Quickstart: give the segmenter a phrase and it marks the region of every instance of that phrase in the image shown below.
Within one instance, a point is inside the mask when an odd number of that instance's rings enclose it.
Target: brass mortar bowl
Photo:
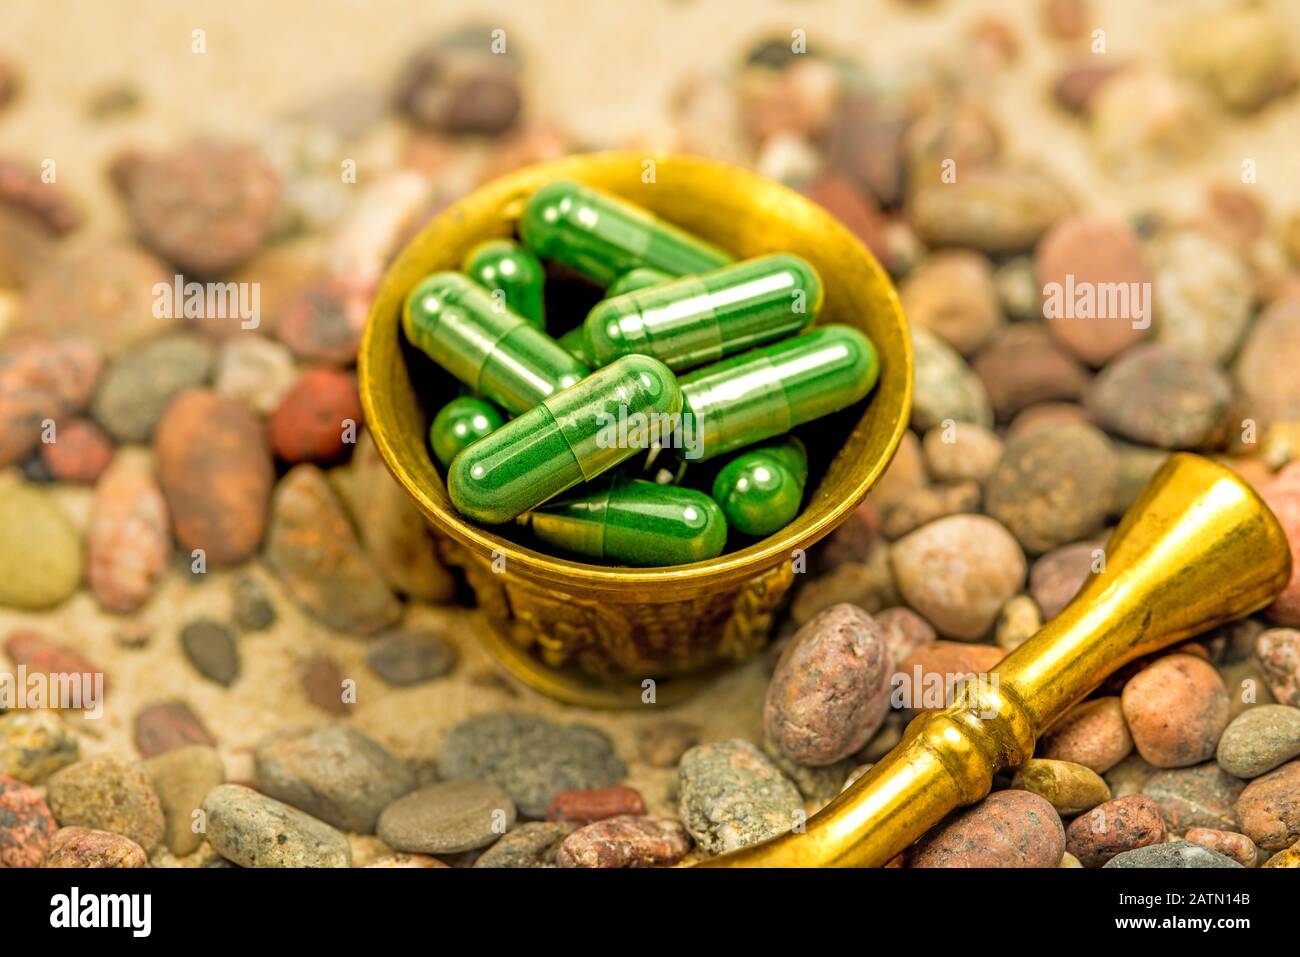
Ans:
[[[359,380],[367,422],[385,462],[435,530],[442,561],[461,566],[491,627],[480,631],[489,649],[511,672],[537,690],[569,703],[606,708],[642,704],[650,687],[659,705],[681,698],[718,669],[754,655],[767,641],[773,615],[803,563],[805,550],[845,520],[884,471],[899,444],[910,414],[913,360],[909,332],[890,278],[864,246],[822,207],[781,185],[745,170],[696,157],[621,152],[577,156],[520,170],[489,183],[441,213],[411,241],[389,268],[377,293],[359,351]],[[513,526],[479,527],[455,512],[426,444],[431,391],[450,398],[455,382],[404,344],[400,323],[403,302],[416,283],[433,271],[458,269],[468,249],[485,239],[510,236],[527,199],[544,182],[568,178],[618,194],[744,258],[787,250],[811,260],[823,276],[826,302],[816,322],[853,324],[873,341],[881,358],[880,380],[838,449],[796,520],[768,538],[708,561],[662,568],[625,568],[589,564],[533,550]]]

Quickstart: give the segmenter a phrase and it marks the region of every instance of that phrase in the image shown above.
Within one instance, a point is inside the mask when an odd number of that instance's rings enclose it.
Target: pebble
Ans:
[[[1229,7],[1188,19],[1171,38],[1171,62],[1176,69],[1195,79],[1224,107],[1240,113],[1253,112],[1292,87],[1295,79],[1287,28],[1268,7],[1250,8]]]
[[[1300,836],[1300,760],[1293,760],[1251,781],[1240,794],[1235,809],[1240,830],[1262,849],[1269,852],[1281,850],[1295,843]]]
[[[235,634],[226,624],[209,619],[198,619],[183,626],[180,632],[180,641],[183,652],[197,672],[209,680],[226,687],[232,685],[239,676],[241,669],[241,662]]]
[[[1069,711],[1040,738],[1037,749],[1039,757],[1075,762],[1089,768],[1099,774],[1104,774],[1125,759],[1133,751],[1133,741],[1125,721],[1120,698],[1116,696],[1107,696],[1080,703]]]
[[[928,486],[909,492],[884,514],[881,523],[881,531],[887,539],[899,538],[937,519],[977,511],[982,494],[980,484],[972,480]]]
[[[920,442],[914,432],[907,430],[903,434],[894,456],[883,474],[868,493],[864,501],[836,531],[829,536],[821,550],[827,568],[847,561],[868,563],[878,542],[879,515],[886,512],[916,489],[925,487],[928,479]]]
[[[67,336],[82,337],[111,356],[122,355],[171,328],[174,321],[154,316],[155,285],[172,285],[172,270],[132,242],[112,241],[80,247],[75,254],[48,258],[27,289],[28,323],[40,330]],[[87,386],[87,400],[92,383]]]
[[[280,178],[259,150],[243,144],[198,141],[155,156],[142,156],[132,164],[123,184],[131,219],[142,242],[184,272],[206,277],[219,276],[253,256],[269,234],[281,195]]]
[[[1154,800],[1170,833],[1182,834],[1194,826],[1236,831],[1238,823],[1233,808],[1244,787],[1243,783],[1225,772],[1213,761],[1192,767],[1158,771],[1147,778],[1140,792]]]
[[[309,462],[328,463],[340,460],[353,442],[363,415],[353,374],[330,368],[319,368],[305,372],[284,396],[270,417],[268,428],[272,447],[281,460],[291,463]]]
[[[1077,815],[1111,799],[1110,789],[1097,773],[1081,765],[1065,761],[1046,759],[1031,759],[1018,769],[1012,782],[1012,788],[1034,793],[1049,802],[1058,814],[1065,816]]]
[[[575,831],[563,840],[554,857],[558,867],[612,868],[650,866],[671,866],[682,860],[691,849],[691,837],[680,822],[668,817],[626,814],[589,824]]]
[[[485,26],[480,29],[481,36],[473,47],[442,38],[426,45],[410,55],[402,67],[394,95],[395,106],[418,126],[450,134],[500,135],[514,126],[522,108],[522,93],[516,76],[517,65],[511,56],[492,54],[492,29]]]
[[[1033,406],[1050,402],[1069,402],[1081,398],[1089,388],[1090,374],[1085,367],[1050,336],[1041,324],[1018,324],[1002,330],[975,359],[972,368],[982,383],[997,418],[1004,421]]]
[[[1112,795],[1116,798],[1140,793],[1145,784],[1158,771],[1134,751],[1104,774],[1104,778],[1111,789]]]
[[[993,793],[972,807],[962,811],[924,836],[908,854],[907,865],[913,868],[1054,868],[1059,865],[1066,846],[1065,832],[1059,815],[1043,797],[1023,790],[1006,790]]]
[[[1200,449],[1220,444],[1226,432],[1233,387],[1227,376],[1208,360],[1176,351],[1159,343],[1135,347],[1107,366],[1096,378],[1085,401],[1092,419],[1107,431],[1139,443],[1166,449]]]
[[[1101,291],[1116,283],[1128,289],[1150,289],[1153,277],[1138,237],[1123,224],[1077,215],[1058,223],[1036,249],[1035,266],[1039,282],[1044,288],[1044,311],[1051,334],[1078,358],[1094,366],[1103,365],[1146,336],[1151,321],[1150,302],[1145,300],[1145,312],[1139,309],[1139,303],[1131,301],[1107,304]],[[1097,301],[1091,304],[1079,302],[1080,293],[1093,292]],[[1122,309],[1122,315],[1108,315],[1109,304]],[[1079,315],[1080,308],[1089,311],[1089,315]],[[1051,289],[1058,294],[1053,300]]]
[[[704,852],[711,855],[726,853],[789,831],[803,812],[803,801],[798,790],[757,747],[742,738],[697,745],[683,756],[678,768],[677,788],[679,817],[692,837]]]
[[[165,822],[163,840],[168,849],[178,857],[193,853],[204,841],[203,833],[194,830],[195,815],[209,791],[225,781],[225,767],[219,755],[213,748],[200,745],[188,745],[151,758],[144,762],[144,768],[158,796]]]
[[[516,815],[515,805],[501,788],[487,781],[463,780],[436,783],[419,789],[390,803],[377,818],[377,833],[386,844],[398,850],[432,854],[470,851],[490,844],[513,825]]]
[[[74,734],[66,728],[54,713],[43,711],[19,710],[0,715],[0,776],[14,779],[27,784],[41,784],[53,773],[79,760],[79,743]]]
[[[301,292],[276,316],[272,332],[299,359],[341,366],[355,362],[367,315],[372,292],[368,281],[332,276],[318,281]]]
[[[343,471],[342,486],[362,542],[381,574],[394,590],[413,599],[437,603],[448,602],[454,598],[457,586],[452,576],[437,559],[437,547],[428,524],[384,463],[370,433],[366,431],[361,433],[349,468]]]
[[[1188,830],[1184,836],[1186,840],[1225,856],[1248,868],[1257,867],[1260,857],[1259,850],[1249,838],[1242,834],[1234,832],[1209,828],[1196,827]]]
[[[1213,666],[1201,659],[1187,654],[1172,654],[1158,659],[1125,683],[1121,699],[1124,715],[1137,749],[1144,759],[1156,767],[1170,768],[1194,765],[1213,757],[1219,739],[1229,720],[1228,695],[1222,680]]]
[[[931,247],[955,246],[971,248],[993,255],[1028,250],[1060,219],[1070,212],[1074,202],[1061,183],[1039,166],[1022,163],[1008,163],[961,171],[955,183],[934,182],[923,185],[912,197],[911,218],[920,237]]]
[[[354,703],[344,699],[344,675],[338,663],[328,655],[319,654],[310,656],[298,665],[298,679],[305,696],[312,705],[328,714],[339,716],[347,715]]]
[[[1300,367],[1300,301],[1293,296],[1278,300],[1265,308],[1253,322],[1232,368],[1243,411],[1256,420],[1261,428],[1273,423],[1300,420],[1300,377],[1295,375],[1295,369]]]
[[[214,376],[214,388],[221,394],[241,401],[260,414],[269,415],[296,381],[297,374],[293,355],[285,345],[262,336],[235,336],[222,343],[216,362]]]
[[[469,719],[453,728],[448,735],[439,759],[439,775],[445,780],[490,780],[504,789],[525,817],[543,819],[552,798],[562,791],[618,785],[627,775],[627,769],[617,757],[606,734],[589,725],[561,725],[537,716],[513,712],[494,712]]]
[[[556,854],[562,841],[573,831],[573,825],[562,822],[526,822],[509,831],[482,853],[472,865],[476,868],[535,868],[554,867]]]
[[[53,774],[47,781],[47,800],[57,820],[64,826],[79,826],[118,833],[130,838],[148,852],[158,845],[164,833],[164,818],[157,794],[140,764],[108,755],[101,755],[84,759]]]
[[[147,443],[173,400],[187,390],[201,386],[208,380],[213,363],[213,348],[204,338],[193,334],[175,334],[149,342],[110,363],[100,378],[91,406],[91,412],[98,423],[120,443]]]
[[[985,488],[985,508],[989,515],[1007,527],[1029,554],[1041,554],[1066,543],[1080,540],[1100,529],[1116,492],[1118,469],[1117,457],[1105,436],[1089,425],[1068,423],[1055,428],[1034,428],[1009,438],[1003,458]]]
[[[919,648],[899,665],[892,680],[891,697],[894,706],[921,711],[937,710],[950,706],[954,699],[954,687],[967,676],[984,674],[995,668],[1006,654],[1002,649],[988,645],[940,640]]]
[[[578,825],[583,825],[621,815],[644,815],[646,811],[644,800],[638,790],[622,785],[603,788],[573,790],[558,793],[549,804],[546,816],[548,821],[563,821]]]
[[[915,324],[910,327],[914,349],[914,394],[911,421],[912,427],[923,432],[949,421],[968,422],[985,427],[993,426],[993,414],[985,386],[959,354],[935,335]]]
[[[806,188],[805,193],[810,199],[829,211],[861,241],[883,265],[889,266],[891,257],[886,236],[886,221],[870,195],[863,192],[849,177],[831,172],[821,174]]]
[[[0,467],[17,463],[28,455],[42,438],[46,420],[60,420],[80,412],[90,400],[102,364],[98,353],[89,343],[74,339],[49,339],[31,336],[10,339],[0,344]]]
[[[208,390],[193,389],[175,398],[154,433],[154,447],[159,483],[168,504],[177,541],[186,550],[202,549],[209,567],[240,564],[255,554],[261,542],[274,473],[261,422],[241,402]]]
[[[926,468],[931,478],[940,482],[954,482],[968,480],[983,482],[991,475],[1002,455],[1003,443],[992,430],[970,422],[954,422],[951,427],[936,427],[926,432],[921,442]]]
[[[398,852],[377,858],[364,865],[367,868],[446,868],[448,865],[433,857],[427,855]]]
[[[1069,112],[1081,116],[1086,116],[1090,111],[1095,97],[1106,83],[1128,67],[1125,63],[1113,63],[1097,64],[1087,60],[1069,63],[1056,74],[1052,89],[1056,102]]]
[[[1226,363],[1234,354],[1250,324],[1254,294],[1254,285],[1249,271],[1231,248],[1199,230],[1185,229],[1159,234],[1148,246],[1153,273],[1153,309],[1155,340],[1182,353],[1218,365]]]
[[[923,618],[911,609],[900,606],[884,610],[873,616],[878,627],[891,661],[897,664],[907,659],[914,651],[935,641],[937,636],[934,628]]]
[[[213,849],[223,857],[242,867],[350,867],[351,849],[345,836],[331,826],[287,805],[240,785],[225,784],[212,789],[204,799],[202,809],[206,817],[206,836]]]
[[[0,606],[24,610],[40,610],[60,604],[77,590],[83,576],[84,552],[80,536],[57,501],[45,491],[31,485],[7,479],[0,488],[0,527],[5,531],[0,537]]]
[[[216,741],[188,704],[180,699],[153,704],[142,709],[135,716],[133,741],[138,752],[146,759],[156,757],[178,749],[193,745],[215,747]]]
[[[699,726],[689,722],[673,719],[659,719],[637,733],[636,741],[638,760],[654,768],[675,768],[683,755],[699,742],[701,732]]]
[[[390,632],[377,638],[366,654],[366,663],[370,669],[389,684],[400,687],[422,684],[448,674],[454,667],[458,658],[457,647],[432,631],[403,631]]]
[[[1261,705],[1247,709],[1231,721],[1219,741],[1216,756],[1218,764],[1227,772],[1239,778],[1248,779],[1257,777],[1300,755],[1300,709],[1283,705]]]
[[[1184,840],[1179,840],[1143,847],[1116,854],[1102,866],[1109,868],[1174,868],[1178,869],[1240,867],[1240,863],[1222,854],[1196,843]]]
[[[836,604],[845,603],[856,605],[871,614],[887,606],[899,604],[901,600],[897,592],[889,560],[889,552],[883,543],[872,552],[870,563],[844,562],[803,583],[797,592],[791,605],[791,620],[795,626],[802,626],[826,609]]]
[[[820,766],[840,761],[861,748],[877,730],[889,709],[889,678],[893,665],[880,629],[870,615],[851,604],[840,604],[830,607],[802,626],[781,654],[765,697],[764,724],[766,734],[784,755],[800,764]]]
[[[1292,463],[1262,490],[1264,499],[1278,520],[1289,545],[1292,561],[1292,576],[1266,613],[1277,624],[1295,627],[1300,625],[1300,484],[1293,478],[1300,470],[1300,466]],[[1272,656],[1281,653],[1281,667],[1286,668],[1285,660],[1297,661],[1293,640],[1275,636],[1269,640],[1273,645]],[[1290,670],[1293,675],[1297,667],[1292,663]],[[1288,652],[1283,651],[1288,645],[1294,650]],[[1290,703],[1300,704],[1300,698]]]
[[[904,310],[910,321],[929,330],[963,355],[968,356],[978,351],[1005,322],[993,282],[993,269],[988,259],[981,254],[967,250],[950,250],[939,252],[928,258],[901,284],[899,295]]]
[[[114,456],[114,446],[107,436],[90,419],[74,418],[56,425],[55,441],[38,445],[38,452],[46,468],[54,480],[92,486],[108,467]]]
[[[280,800],[346,832],[373,833],[381,810],[417,786],[411,771],[377,742],[358,731],[337,724],[277,731],[258,741],[254,751],[256,789],[270,797]]]
[[[1166,175],[1201,155],[1212,136],[1213,109],[1195,87],[1153,67],[1124,70],[1103,84],[1090,100],[1090,133],[1094,153],[1103,169],[1117,179],[1135,181],[1157,174]]]
[[[49,849],[42,866],[48,868],[148,868],[148,859],[144,850],[138,843],[123,835],[106,831],[76,826],[60,828],[50,841]]]
[[[166,502],[149,465],[141,456],[122,455],[97,484],[92,502],[87,540],[88,580],[91,589],[102,610],[118,613],[134,612],[148,601],[166,572],[172,555],[171,527]]]
[[[1045,620],[1053,619],[1075,596],[1091,574],[1093,566],[1097,559],[1097,552],[1102,551],[1102,543],[1093,541],[1078,543],[1055,549],[1041,556],[1033,563],[1029,578],[1030,591]]]
[[[15,290],[30,286],[55,257],[56,239],[34,213],[0,204],[0,286],[12,290],[6,294],[13,306],[6,305],[5,323],[18,328],[35,323],[23,321],[27,317],[16,309],[20,297]],[[8,318],[17,312],[16,321]]]
[[[819,808],[837,795],[842,788],[844,780],[853,767],[853,759],[844,759],[827,765],[813,766],[797,763],[784,755],[772,741],[765,736],[762,745],[762,750],[782,774],[792,781],[806,802]]]
[[[978,639],[989,632],[1003,604],[1020,590],[1025,581],[1026,561],[1018,544],[1003,526],[988,517],[976,515],[954,515],[931,522],[896,542],[890,554],[895,578],[904,600],[946,637],[967,640]]]
[[[1007,601],[1000,610],[994,629],[995,642],[1000,649],[1008,652],[1017,648],[1040,630],[1043,623],[1043,616],[1036,602],[1030,595],[1020,594]]]
[[[5,652],[15,664],[26,668],[29,676],[38,672],[49,676],[72,675],[93,677],[104,670],[70,647],[47,639],[37,632],[26,630],[18,630],[11,633],[4,645]]]
[[[1130,795],[1105,802],[1073,820],[1066,831],[1067,839],[1066,848],[1086,867],[1100,867],[1118,854],[1145,846],[1159,844],[1165,839],[1165,826],[1155,802],[1143,795]]]
[[[255,578],[245,575],[239,577],[232,582],[231,595],[232,621],[239,630],[246,633],[266,630],[274,624],[277,618],[274,606],[262,585]]]
[[[23,782],[0,774],[0,868],[34,868],[40,866],[46,855],[51,837],[57,829],[55,819],[41,794],[34,788]]]
[[[396,623],[402,607],[362,548],[347,517],[325,474],[314,465],[304,464],[293,467],[278,484],[272,500],[270,526],[265,550],[266,560],[292,599],[308,614],[332,629],[348,633],[373,634]]]
[[[1041,426],[1058,427],[1069,424],[1088,423],[1087,413],[1080,405],[1068,402],[1046,402],[1028,407],[1016,415],[1009,425],[1004,437],[1008,439],[1028,432]]]

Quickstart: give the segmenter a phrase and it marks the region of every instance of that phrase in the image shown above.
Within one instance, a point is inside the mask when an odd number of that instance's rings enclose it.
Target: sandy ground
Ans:
[[[1092,162],[1085,127],[1050,108],[1046,83],[1059,56],[1037,29],[1037,3],[964,1],[922,5],[844,0],[717,2],[670,0],[530,0],[526,2],[401,2],[393,0],[226,0],[217,2],[6,0],[0,13],[0,53],[20,64],[27,87],[21,103],[0,117],[2,150],[57,160],[59,180],[85,204],[90,221],[72,243],[124,231],[125,219],[104,178],[104,161],[124,145],[166,144],[194,133],[254,136],[271,118],[354,83],[384,90],[405,53],[419,40],[472,19],[502,26],[525,57],[530,117],[565,124],[594,145],[614,145],[666,124],[669,95],[687,73],[727,72],[748,45],[762,36],[804,28],[812,44],[824,43],[885,67],[952,49],[965,26],[982,13],[1000,13],[1019,28],[1022,62],[986,92],[1004,123],[1011,153],[1040,155],[1067,178],[1091,207],[1116,214],[1149,207],[1189,211],[1210,179],[1237,180],[1242,159],[1255,159],[1267,201],[1277,216],[1300,206],[1300,178],[1294,176],[1294,132],[1300,122],[1300,97],[1246,122],[1219,125],[1202,161],[1178,173],[1124,185],[1105,181]],[[670,773],[635,764],[635,734],[657,719],[654,714],[586,712],[553,704],[503,676],[476,644],[472,613],[458,626],[461,663],[451,677],[404,692],[387,688],[364,667],[365,642],[329,634],[304,618],[259,565],[255,573],[275,597],[280,619],[273,630],[241,638],[244,675],[229,691],[199,680],[181,655],[176,630],[193,617],[229,615],[228,573],[214,572],[196,585],[173,573],[136,622],[102,614],[85,591],[49,615],[0,613],[0,635],[19,625],[34,625],[103,665],[112,684],[104,719],[79,722],[86,750],[132,753],[131,721],[138,708],[157,700],[185,697],[217,737],[232,779],[251,775],[250,747],[263,733],[287,723],[322,720],[298,690],[296,663],[312,653],[326,652],[359,682],[359,701],[350,722],[407,756],[435,756],[444,730],[471,714],[513,706],[569,720],[592,720],[610,733],[653,809],[667,810]],[[758,736],[765,671],[761,660],[732,672],[672,714],[703,726],[705,737]],[[1148,59],[1164,56],[1162,36],[1191,11],[1214,3],[1112,0],[1094,3],[1112,55]],[[126,80],[140,91],[144,108],[122,122],[87,124],[83,106],[93,93]],[[64,489],[68,509],[84,519],[89,493]],[[206,30],[207,53],[191,53],[192,30]],[[135,633],[150,635],[143,648],[127,649],[118,638]],[[407,625],[447,612],[412,607]],[[1289,4],[1288,16],[1300,37],[1300,4]]]

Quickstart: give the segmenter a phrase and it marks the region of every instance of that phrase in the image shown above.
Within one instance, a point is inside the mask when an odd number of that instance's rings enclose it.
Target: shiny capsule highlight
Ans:
[[[716,476],[712,489],[712,497],[720,506],[730,528],[749,536],[767,536],[787,525],[799,512],[807,477],[807,459],[803,443],[791,436],[778,443],[739,453]]]
[[[680,434],[674,436],[674,444],[684,450],[687,458],[703,460],[786,433],[796,426],[843,409],[863,399],[875,385],[880,374],[876,349],[864,335],[848,325],[832,324],[715,363],[680,377],[684,406]]]
[[[430,428],[430,444],[435,459],[445,470],[458,453],[474,441],[484,437],[504,425],[505,418],[497,407],[487,400],[474,396],[459,396],[446,404],[435,416]]]
[[[488,291],[458,272],[435,273],[420,282],[409,295],[403,311],[403,329],[409,341],[472,390],[481,393],[511,414],[519,415],[535,407],[539,402],[587,376],[589,369],[517,313],[494,301]]]
[[[478,244],[467,254],[461,270],[494,296],[503,298],[506,306],[540,330],[545,330],[544,282],[545,278],[544,267],[533,252],[516,242],[506,239],[495,239]]]
[[[734,258],[722,250],[657,217],[641,207],[606,192],[561,179],[541,187],[530,198],[518,224],[523,239],[538,255],[561,263],[606,287],[623,274],[637,267],[649,267],[674,276],[710,271],[730,262]]]
[[[603,489],[574,496],[563,496],[528,513],[529,524],[538,540],[552,547],[596,561],[643,567],[669,566],[707,560],[720,555],[727,541],[727,524],[721,509],[710,497],[696,490],[619,477],[602,481]]]
[[[446,482],[453,506],[469,518],[489,525],[506,522],[581,482],[593,479],[652,443],[657,433],[679,419],[683,400],[675,376],[665,365],[648,356],[627,356],[599,370],[578,383],[543,400],[538,405],[463,450],[452,462]]]
[[[654,356],[675,370],[689,369],[794,334],[805,328],[822,306],[822,282],[813,266],[798,256],[782,253],[748,259],[701,275],[680,278],[599,302],[584,321],[584,351],[594,365],[601,366],[622,355],[636,353]]]

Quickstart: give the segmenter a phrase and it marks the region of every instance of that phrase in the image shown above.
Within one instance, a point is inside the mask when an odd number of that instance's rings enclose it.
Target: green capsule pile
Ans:
[[[536,190],[517,224],[521,241],[496,239],[478,245],[465,257],[463,273],[440,272],[422,279],[406,300],[402,323],[407,340],[468,389],[436,412],[428,435],[432,456],[445,472],[450,502],[467,518],[489,526],[517,521],[546,550],[605,564],[657,567],[704,561],[777,531],[798,517],[810,472],[805,446],[790,430],[856,404],[870,393],[879,377],[879,358],[871,342],[853,327],[834,324],[811,327],[823,303],[823,284],[814,266],[794,253],[779,252],[742,261],[621,198],[572,182],[558,180]],[[544,260],[605,288],[605,294],[585,315],[568,317],[547,294]]]

